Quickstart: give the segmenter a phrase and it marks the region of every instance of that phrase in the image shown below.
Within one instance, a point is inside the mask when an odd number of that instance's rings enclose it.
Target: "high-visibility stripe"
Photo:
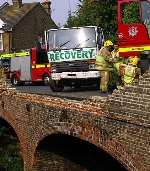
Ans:
[[[36,68],[45,68],[45,65],[42,65],[38,64],[37,63]]]
[[[2,54],[1,53],[0,58],[6,58],[19,57],[23,57],[31,55],[30,54],[30,52],[18,52],[20,53],[16,53]]]
[[[139,46],[135,47],[131,47],[119,48],[119,52],[125,52],[138,51],[150,51],[150,46]]]
[[[0,58],[10,58],[16,56],[13,54],[2,54],[4,55],[0,55]]]
[[[16,53],[17,58],[18,57],[25,56],[29,56],[30,54],[30,52],[19,52],[21,53]]]
[[[50,64],[36,64],[32,65],[32,68],[45,68],[48,67],[46,68],[50,67]]]
[[[50,67],[52,65],[48,64],[47,63],[47,67]]]

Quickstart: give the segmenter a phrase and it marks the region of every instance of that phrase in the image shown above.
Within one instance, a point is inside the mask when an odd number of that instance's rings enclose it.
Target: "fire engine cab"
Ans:
[[[135,56],[139,56],[140,58],[140,66],[142,73],[145,73],[150,67],[150,0],[118,0],[118,34],[119,52],[120,56],[124,57]]]
[[[26,82],[42,82],[46,85],[49,81],[50,73],[50,65],[48,59],[46,50],[41,48],[40,49],[36,48],[32,48],[30,51],[20,52],[21,53],[6,54],[1,56],[1,58],[7,58],[7,57],[11,58],[10,63],[10,75],[11,83],[14,85],[18,85],[23,84]]]

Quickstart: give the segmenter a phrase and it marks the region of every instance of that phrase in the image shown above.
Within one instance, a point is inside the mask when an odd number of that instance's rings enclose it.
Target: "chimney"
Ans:
[[[12,0],[13,6],[16,8],[20,8],[22,5],[22,0]]]
[[[45,10],[50,16],[51,14],[51,1],[49,0],[45,0],[45,1],[41,3],[41,4]]]

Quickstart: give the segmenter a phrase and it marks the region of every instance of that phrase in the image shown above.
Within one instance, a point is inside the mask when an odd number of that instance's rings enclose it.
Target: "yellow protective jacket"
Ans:
[[[110,68],[112,68],[109,60],[111,59],[111,53],[104,47],[102,47],[99,52],[99,53],[96,58],[96,69],[102,71],[107,71],[108,70],[109,72]]]
[[[114,50],[111,52],[112,58],[119,58],[119,50]]]
[[[113,66],[116,70],[119,75],[120,75],[120,67],[123,63],[124,65],[124,59],[123,58],[119,58],[114,62]]]
[[[132,84],[134,81],[134,79],[136,75],[136,71],[137,67],[131,65],[127,65],[125,68],[124,76],[123,80],[125,84]]]

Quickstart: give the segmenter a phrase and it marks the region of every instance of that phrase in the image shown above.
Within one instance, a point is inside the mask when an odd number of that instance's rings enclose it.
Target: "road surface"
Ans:
[[[65,87],[64,91],[60,92],[52,92],[52,91],[49,86],[30,85],[26,85],[24,86],[17,86],[16,89],[21,92],[32,93],[37,94],[41,94],[51,96],[55,96],[65,98],[80,100],[87,98],[89,98],[91,96],[106,96],[109,94],[104,94],[100,93],[100,91],[95,89],[95,87],[83,87],[79,89],[79,88],[77,89],[73,88]]]

